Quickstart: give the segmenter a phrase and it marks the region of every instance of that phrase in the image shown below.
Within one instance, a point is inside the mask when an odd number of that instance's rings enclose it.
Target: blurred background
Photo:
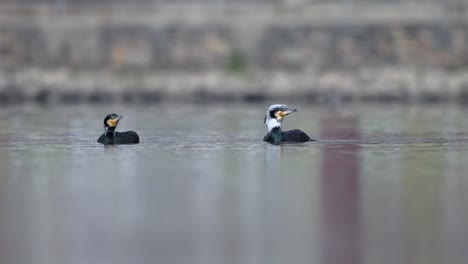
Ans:
[[[163,98],[249,100],[291,97],[319,101],[361,99],[395,100],[400,101],[468,100],[468,53],[467,2],[462,0],[327,0],[133,0],[0,0],[0,102],[14,102],[27,100],[50,101],[155,101]]]
[[[468,263],[468,243],[468,118],[468,0],[58,0],[0,0],[0,264],[126,264],[130,263],[207,264],[455,264]],[[284,130],[299,128],[318,141],[293,145],[273,146],[262,141],[266,131],[263,119],[269,104],[282,103],[301,109],[283,121]],[[137,145],[102,146],[95,141],[103,132],[103,117],[114,112],[124,116],[117,131],[136,130],[142,142]]]

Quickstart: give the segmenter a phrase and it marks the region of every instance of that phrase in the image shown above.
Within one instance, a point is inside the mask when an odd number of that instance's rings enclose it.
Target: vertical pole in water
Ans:
[[[321,180],[321,196],[322,232],[321,236],[322,256],[322,263],[333,264],[347,263],[348,264],[358,264],[362,263],[362,255],[360,189],[360,147],[352,143],[346,143],[342,144],[324,144],[322,149]],[[330,116],[321,120],[321,138],[328,138],[333,134],[333,138],[342,139],[355,139],[359,138],[358,120],[354,117]]]

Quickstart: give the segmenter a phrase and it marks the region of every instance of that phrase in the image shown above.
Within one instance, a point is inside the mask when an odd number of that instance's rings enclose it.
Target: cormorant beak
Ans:
[[[109,127],[116,127],[121,119],[124,117],[120,115],[121,116],[118,116],[114,118],[108,120],[107,123]]]
[[[293,109],[289,109],[285,111],[281,111],[277,114],[280,116],[280,120],[281,120],[286,116],[299,110],[296,108]]]

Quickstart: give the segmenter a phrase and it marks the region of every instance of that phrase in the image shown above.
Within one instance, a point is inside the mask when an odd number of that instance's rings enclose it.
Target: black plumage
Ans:
[[[296,129],[288,131],[281,131],[281,127],[275,127],[265,136],[263,140],[272,144],[278,145],[284,143],[294,143],[294,142],[298,143],[310,141],[316,141],[310,138],[306,133],[298,129]]]
[[[295,130],[283,131],[282,132],[282,141],[285,142],[304,142],[311,141],[310,137],[304,132],[298,129],[293,129]]]
[[[276,104],[269,107],[265,116],[264,121],[267,127],[268,131],[263,140],[272,144],[279,145],[283,143],[300,143],[310,141],[315,141],[309,137],[306,133],[298,129],[291,130],[287,131],[282,131],[281,127],[283,118],[288,115],[297,111],[297,109],[290,109],[288,106],[280,104]]]
[[[139,137],[137,133],[133,131],[120,132],[116,132],[115,130],[119,122],[123,117],[116,114],[109,114],[104,120],[104,126],[105,132],[98,138],[97,142],[105,145],[114,144],[135,144],[139,143]]]
[[[108,144],[135,144],[139,143],[139,138],[138,134],[134,131],[128,131],[124,132],[107,132],[102,134],[97,141],[99,143],[107,145]]]

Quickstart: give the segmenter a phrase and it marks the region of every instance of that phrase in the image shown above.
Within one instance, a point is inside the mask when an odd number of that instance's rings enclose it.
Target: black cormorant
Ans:
[[[301,142],[314,141],[307,134],[300,130],[296,129],[288,131],[282,131],[281,128],[283,118],[286,116],[297,111],[297,109],[291,109],[287,106],[282,104],[274,104],[269,107],[267,111],[264,119],[264,123],[266,124],[268,132],[263,140],[272,144],[278,145],[284,143],[290,142],[292,143],[297,142]]]
[[[106,116],[104,120],[104,133],[98,138],[97,142],[105,145],[112,144],[135,144],[139,143],[139,137],[137,133],[133,131],[119,132],[114,131],[120,120],[124,117],[113,113]]]

